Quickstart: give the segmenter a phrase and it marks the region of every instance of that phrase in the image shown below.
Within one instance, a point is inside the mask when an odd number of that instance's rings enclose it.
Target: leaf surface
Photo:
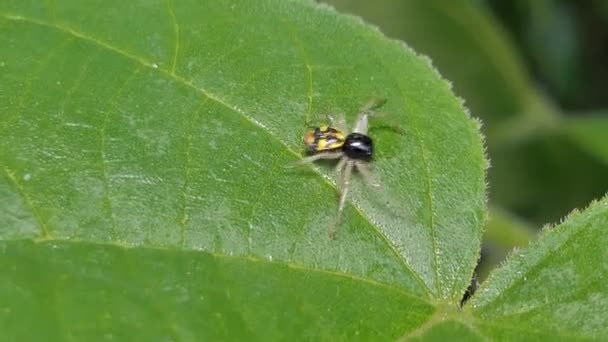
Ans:
[[[608,256],[608,199],[604,198],[581,213],[574,213],[559,226],[545,229],[538,240],[512,257],[504,266],[494,272],[474,297],[472,301],[473,313],[480,321],[481,330],[488,335],[507,340],[524,336],[541,336],[547,338],[551,337],[563,340],[597,338],[608,335],[608,317],[605,312],[608,305],[608,286],[605,281],[608,270],[605,260]]]
[[[6,340],[65,339],[172,340],[212,340],[233,339],[279,340],[292,338],[324,340],[374,339],[389,340],[420,325],[434,310],[431,305],[401,289],[342,274],[318,271],[246,257],[234,257],[189,251],[178,251],[144,248],[126,249],[122,246],[64,242],[47,242],[40,244],[17,242],[2,246],[0,253],[0,265],[5,272],[0,283],[0,327]],[[385,317],[400,317],[392,321]]]
[[[10,1],[0,4],[0,46],[7,47],[0,61],[0,166],[0,241],[4,264],[12,270],[0,283],[4,326],[16,337],[28,336],[27,323],[44,321],[50,336],[85,338],[97,335],[89,319],[96,319],[101,331],[121,337],[126,326],[137,323],[151,334],[170,334],[187,339],[209,329],[210,338],[222,336],[276,338],[279,330],[294,323],[293,336],[317,333],[323,338],[394,338],[413,328],[431,314],[436,300],[456,305],[467,286],[478,256],[484,213],[484,159],[478,127],[426,59],[355,20],[308,1],[156,2],[93,1],[86,4],[68,0],[49,3]],[[309,124],[323,121],[326,114],[344,113],[351,125],[364,102],[377,95],[389,99],[383,110],[405,133],[374,129],[370,132],[378,150],[372,165],[385,190],[373,191],[356,177],[337,241],[330,240],[327,233],[338,206],[333,167],[324,164],[289,171],[284,167],[302,157],[301,139]],[[107,308],[96,312],[80,303],[95,303],[98,298]],[[140,321],[135,312],[150,314]],[[145,310],[154,305],[156,316]],[[218,319],[200,321],[201,315]],[[265,318],[277,323],[266,326]]]

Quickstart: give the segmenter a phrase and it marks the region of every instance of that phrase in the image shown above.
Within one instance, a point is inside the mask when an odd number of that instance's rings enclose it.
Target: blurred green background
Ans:
[[[453,83],[454,92],[463,99],[473,116],[481,119],[491,166],[488,172],[490,219],[487,224],[479,273],[480,280],[514,248],[524,246],[547,224],[554,224],[575,208],[584,209],[591,201],[604,195],[608,188],[608,0],[569,1],[549,0],[457,0],[330,0],[326,1],[341,12],[354,14],[373,24],[390,37],[402,40],[418,52],[428,56],[442,75]]]

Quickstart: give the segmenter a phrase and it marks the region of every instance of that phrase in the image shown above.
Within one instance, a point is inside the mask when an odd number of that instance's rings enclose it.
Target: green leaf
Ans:
[[[142,336],[144,340],[166,335],[173,339],[271,339],[309,336],[313,339],[393,339],[417,327],[436,310],[437,303],[455,307],[469,283],[478,255],[484,217],[485,163],[478,127],[426,59],[360,22],[312,2],[275,0],[218,2],[176,1],[91,1],[86,3],[65,0],[53,2],[4,1],[0,5],[0,116],[0,245],[2,269],[9,270],[0,281],[0,327],[4,334],[19,339],[81,339]],[[285,166],[301,158],[301,139],[309,124],[322,120],[329,113],[345,113],[349,123],[355,120],[358,108],[375,95],[389,99],[383,110],[405,133],[371,130],[377,148],[373,169],[384,185],[384,191],[372,191],[356,176],[337,241],[330,240],[327,232],[336,215],[337,201],[333,167],[325,165],[286,171]],[[30,327],[40,325],[40,336]]]
[[[143,248],[127,249],[117,246],[64,242],[47,242],[40,244],[28,242],[15,242],[4,246],[0,252],[0,266],[4,271],[0,287],[1,295],[0,326],[5,340],[47,340],[52,337],[68,340],[110,339],[127,340],[222,340],[228,337],[233,340],[256,339],[264,341],[287,339],[293,337],[330,340],[335,339],[392,339],[422,323],[433,311],[433,307],[402,289],[347,275],[313,270],[288,264],[272,263],[247,257],[235,257],[190,251],[178,251]],[[400,317],[393,320],[387,317]]]
[[[608,198],[604,198],[581,213],[575,212],[559,226],[552,228],[545,228],[538,241],[533,243],[526,249],[513,256],[504,266],[494,272],[474,297],[472,301],[474,315],[480,320],[479,325],[484,333],[497,339],[511,340],[534,336],[553,337],[563,340],[577,339],[594,337],[599,338],[608,335],[608,316],[605,311],[608,306],[608,286],[606,282],[608,250]]]

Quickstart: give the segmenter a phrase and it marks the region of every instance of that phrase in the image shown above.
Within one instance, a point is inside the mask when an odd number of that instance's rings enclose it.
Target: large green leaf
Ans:
[[[412,330],[432,314],[437,303],[454,308],[468,285],[478,256],[484,213],[484,158],[477,126],[425,58],[354,19],[307,1],[158,1],[64,1],[41,3],[37,1],[5,1],[0,4],[0,136],[0,199],[0,250],[5,274],[0,281],[1,330],[15,339],[121,337],[169,336],[174,339],[257,337],[264,340],[283,337],[392,339]],[[321,120],[326,113],[345,113],[351,123],[360,107],[372,96],[387,97],[387,118],[405,131],[372,130],[378,151],[372,167],[384,184],[384,191],[372,191],[357,178],[337,241],[329,240],[328,229],[335,216],[337,203],[333,169],[327,165],[286,171],[285,166],[301,157],[301,138],[309,123]]]
[[[585,212],[572,214],[565,222],[555,228],[545,228],[538,241],[515,255],[502,267],[493,273],[474,298],[472,303],[473,311],[484,334],[505,340],[522,339],[522,336],[541,336],[548,339],[552,336],[561,340],[568,340],[595,337],[605,337],[608,333],[608,284],[605,279],[608,272],[606,261],[608,257],[608,197],[594,203]]]
[[[93,338],[127,340],[222,340],[229,336],[232,340],[258,339],[264,341],[293,338],[326,339],[386,339],[393,338],[420,325],[433,311],[432,306],[402,289],[347,275],[313,270],[288,264],[272,263],[250,257],[234,257],[197,252],[141,248],[127,249],[117,246],[64,242],[50,242],[39,244],[28,242],[16,242],[5,245],[0,253],[0,265],[3,271],[3,279],[0,283],[0,327],[4,341],[63,339],[89,340]]]

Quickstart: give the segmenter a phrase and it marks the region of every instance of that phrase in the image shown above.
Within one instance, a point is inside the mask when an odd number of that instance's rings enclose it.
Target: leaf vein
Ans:
[[[423,141],[420,137],[418,130],[412,127],[412,131],[416,133],[414,135],[420,147],[420,152],[424,173],[425,171],[425,181],[428,204],[429,218],[428,224],[430,229],[433,258],[435,275],[434,285],[438,295],[440,292],[440,286],[439,281],[440,277],[439,270],[439,262],[438,257],[436,228],[434,216],[435,216],[434,201],[431,180],[431,173],[426,149]]]
[[[17,179],[13,171],[4,166],[4,170],[7,176],[11,181],[21,196],[25,201],[27,205],[32,213],[34,218],[37,222],[40,228],[40,234],[39,238],[46,239],[52,239],[49,228],[42,218],[38,210],[34,204],[32,200],[25,190],[23,186]]]
[[[82,65],[81,69],[73,83],[71,87],[67,91],[65,96],[61,102],[59,113],[59,115],[63,115],[65,111],[66,106],[71,102],[73,94],[78,88],[84,79],[87,71],[92,61],[96,56],[90,55],[85,61]]]
[[[171,65],[171,74],[175,74],[175,70],[179,53],[180,45],[180,28],[175,14],[173,0],[166,0],[167,7],[172,24],[174,33],[174,40],[173,55]]]
[[[185,247],[185,240],[188,229],[189,216],[188,213],[188,191],[191,175],[191,156],[193,128],[196,125],[192,124],[188,125],[187,136],[186,138],[187,142],[184,165],[184,182],[181,193],[182,195],[182,199],[181,208],[178,221],[180,226],[180,245],[183,250]],[[195,112],[194,119],[199,117],[204,106],[209,99],[210,98],[205,98]]]
[[[435,289],[435,296],[440,294],[439,274],[438,265],[439,264],[437,251],[435,226],[434,215],[435,211],[434,206],[433,192],[431,178],[430,166],[424,143],[414,125],[411,130],[416,134],[413,135],[418,143],[421,156],[424,173],[424,177],[426,181],[426,190],[428,202],[427,206],[430,218],[428,224],[431,237],[431,241],[433,257],[434,271],[435,274],[433,282]],[[393,78],[391,78],[396,87],[400,90],[401,93],[405,93],[400,82]],[[395,245],[391,243],[392,248],[398,253],[405,264],[409,265],[406,260],[405,255],[398,252]],[[389,68],[382,58],[375,54],[378,63],[388,69]],[[430,288],[417,272],[414,272],[425,285],[425,288],[430,292]],[[403,97],[404,107],[408,107],[404,97]]]
[[[106,131],[109,119],[111,109],[115,107],[114,103],[128,84],[141,70],[141,66],[138,66],[125,80],[121,86],[117,90],[108,101],[108,109],[104,111],[104,113],[102,125],[99,131],[100,150],[99,154],[100,158],[101,174],[103,183],[104,193],[103,205],[107,211],[110,220],[111,228],[111,232],[114,239],[118,237],[111,196],[111,188],[109,183],[109,179],[107,167],[107,162],[108,164],[106,153],[107,146],[106,145]]]
[[[281,23],[283,23],[289,33],[289,36],[297,48],[307,70],[307,94],[308,106],[306,116],[305,118],[307,125],[310,120],[310,117],[312,113],[313,103],[313,65],[311,64],[309,56],[305,47],[296,30],[295,30],[284,21],[286,20],[281,20]]]
[[[24,83],[25,84],[23,88],[26,90],[29,89],[31,92],[31,85],[34,80],[44,69],[52,59],[57,54],[62,51],[63,48],[68,46],[72,42],[74,41],[74,37],[70,37],[53,48],[48,50],[46,54],[40,59],[36,62],[37,66],[29,75],[26,79]],[[10,112],[8,117],[4,118],[2,123],[4,128],[8,127],[9,124],[18,117],[24,109],[25,105],[25,101],[29,93],[25,91],[22,91],[18,101],[17,108],[18,109],[11,113]]]

